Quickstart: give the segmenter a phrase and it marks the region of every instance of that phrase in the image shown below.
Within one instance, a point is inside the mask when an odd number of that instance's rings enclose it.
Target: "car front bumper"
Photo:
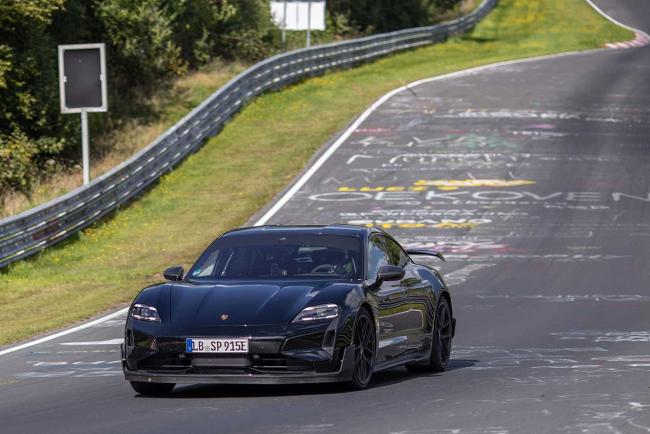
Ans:
[[[129,369],[127,365],[123,347],[122,348],[122,364],[126,381],[161,383],[190,384],[206,383],[216,384],[291,384],[324,383],[342,382],[349,381],[352,377],[354,366],[354,345],[343,348],[339,369],[327,372],[303,371],[269,373],[202,373],[198,374],[190,373],[167,373],[158,371],[136,370]]]
[[[181,330],[180,335],[175,333],[177,329],[167,329],[151,324],[128,321],[125,333],[125,342],[122,347],[122,365],[126,380],[144,382],[183,383],[242,383],[265,384],[316,383],[346,381],[351,380],[354,361],[354,348],[351,341],[353,320],[350,316],[344,323],[338,319],[328,322],[273,326],[236,326],[205,329]],[[249,344],[248,353],[186,353],[186,340],[190,337],[218,337],[234,337],[247,336]]]

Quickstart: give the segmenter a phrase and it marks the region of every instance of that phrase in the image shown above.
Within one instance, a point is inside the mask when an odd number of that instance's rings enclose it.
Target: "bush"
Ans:
[[[29,1],[0,3],[0,168],[0,200],[10,189],[28,194],[42,162],[61,152],[65,144],[68,125],[64,122],[57,122],[58,114],[56,46],[47,30],[51,23],[53,14],[62,8],[63,0],[53,1]]]
[[[21,131],[17,131],[7,136],[5,135],[0,136],[0,165],[3,169],[0,172],[0,188],[3,191],[13,190],[25,193],[29,193],[33,176],[33,161],[38,152],[36,146]]]
[[[157,0],[109,0],[96,2],[97,16],[103,27],[104,41],[110,46],[110,61],[113,66],[113,73],[120,77],[124,82],[113,84],[119,86],[127,86],[141,88],[149,88],[152,83],[158,83],[174,76],[183,74],[187,69],[187,61],[181,57],[181,49],[176,43],[173,32],[175,13]]]
[[[38,168],[44,166],[52,166],[55,162],[47,156],[55,155],[60,152],[64,142],[50,137],[45,137],[35,141],[30,139],[22,132],[17,130],[8,135],[0,135],[0,171],[0,192],[17,191],[29,196],[33,180],[37,174]]]
[[[435,21],[441,13],[453,8],[460,3],[460,0],[402,0],[398,1],[390,0],[328,0],[329,13],[333,17],[343,16],[348,18],[348,23],[358,31],[367,33],[391,31],[404,28],[421,26],[430,24]]]

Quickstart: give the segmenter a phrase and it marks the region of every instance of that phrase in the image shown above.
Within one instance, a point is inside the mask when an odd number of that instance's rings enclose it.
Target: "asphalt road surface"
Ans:
[[[614,49],[495,67],[464,76],[424,83],[395,95],[368,117],[292,199],[271,219],[271,223],[373,223],[384,227],[404,243],[442,248],[450,260],[441,266],[453,291],[458,326],[450,370],[440,375],[413,375],[400,368],[377,375],[369,389],[351,393],[335,386],[266,387],[181,386],[168,398],[146,398],[135,395],[121,376],[118,346],[124,319],[116,318],[81,331],[0,357],[0,433],[52,432],[57,433],[161,432],[346,433],[650,433],[650,47]],[[599,6],[616,18],[650,32],[650,1],[599,0]]]

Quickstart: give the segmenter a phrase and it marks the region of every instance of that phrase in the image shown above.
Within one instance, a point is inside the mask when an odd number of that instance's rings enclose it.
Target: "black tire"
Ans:
[[[357,390],[366,388],[370,382],[374,369],[376,350],[376,334],[374,322],[366,309],[361,309],[357,315],[353,334],[354,354],[354,366],[352,378],[349,384],[350,388]]]
[[[157,383],[141,382],[131,381],[130,384],[134,391],[142,395],[151,396],[158,396],[165,395],[171,392],[176,385],[172,383]]]
[[[449,304],[446,298],[441,295],[436,314],[433,332],[431,354],[427,364],[407,364],[406,367],[410,372],[441,372],[446,370],[448,365],[450,356],[453,330],[451,311]]]

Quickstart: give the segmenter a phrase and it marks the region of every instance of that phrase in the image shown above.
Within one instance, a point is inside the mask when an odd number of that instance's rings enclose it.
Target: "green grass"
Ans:
[[[292,180],[319,147],[360,112],[384,93],[411,81],[469,67],[510,59],[603,46],[607,42],[632,39],[632,34],[607,22],[581,0],[502,0],[498,8],[470,34],[453,38],[445,43],[397,55],[354,69],[315,78],[280,92],[267,94],[255,100],[219,134],[140,199],[118,213],[57,247],[49,249],[35,258],[17,263],[0,273],[0,345],[69,324],[130,301],[142,286],[162,279],[161,272],[166,266],[180,264],[189,265],[210,240],[226,230],[241,225]]]

